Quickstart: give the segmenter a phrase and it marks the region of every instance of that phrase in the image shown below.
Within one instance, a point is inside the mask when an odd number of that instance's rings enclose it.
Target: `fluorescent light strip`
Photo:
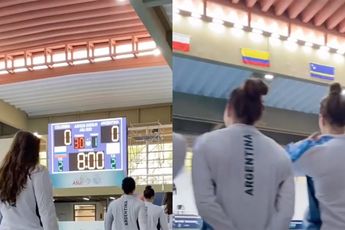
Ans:
[[[298,40],[297,39],[292,37],[288,37],[288,39],[286,39],[290,42],[294,42],[295,44]]]
[[[40,65],[42,66],[35,66],[34,65],[33,70],[39,70],[46,69],[49,67],[45,65]]]
[[[280,37],[280,34],[272,33],[271,36],[273,38],[280,39],[281,35]]]
[[[304,45],[309,47],[313,47],[313,43],[309,42],[305,42],[305,44]]]
[[[91,62],[88,60],[76,60],[78,61],[73,61],[73,64],[77,65],[82,64],[87,64]]]
[[[190,15],[193,17],[199,19],[201,18],[201,15],[194,12]]]
[[[264,78],[267,80],[273,80],[274,79],[274,75],[270,74],[265,74]]]
[[[236,29],[240,29],[240,30],[244,28],[244,26],[240,24],[234,24],[233,28],[234,27]]]
[[[224,25],[224,21],[220,19],[214,18],[213,17],[212,22],[219,25]]]
[[[342,55],[344,55],[345,53],[345,49],[339,49],[335,52]]]
[[[259,35],[263,34],[263,31],[259,29],[254,29],[256,28],[252,29],[252,32],[257,34],[261,34]]]
[[[53,67],[63,67],[68,66],[68,63],[64,62],[63,63],[59,63],[53,64]]]
[[[120,59],[133,58],[136,56],[131,53],[125,53],[133,50],[130,44],[125,45],[121,45],[118,47],[124,54],[119,53],[114,59]],[[44,56],[37,56],[33,58],[33,64],[36,65],[32,67],[32,70],[39,70],[48,69],[48,65],[41,65],[44,60]],[[145,56],[149,55],[158,56],[162,54],[159,48],[157,48],[150,51],[145,51],[139,52],[138,56]],[[12,70],[16,73],[29,71],[28,67],[18,66]],[[141,48],[151,47],[155,47],[156,45],[154,41],[149,42],[141,42]],[[64,53],[59,53],[52,56],[55,61],[65,60]],[[73,64],[77,65],[82,64],[87,64],[91,62],[87,59],[82,60],[71,60]],[[113,59],[110,57],[95,57],[94,60],[96,62],[110,61]],[[52,63],[52,67],[56,68],[57,67],[64,67],[70,65],[66,62],[61,62],[57,63]],[[6,70],[0,70],[0,75],[4,75],[10,73]],[[105,52],[101,47],[99,54],[107,53],[109,56],[109,52]],[[12,68],[12,62],[8,60],[8,68]]]
[[[101,62],[108,61],[112,60],[111,57],[100,57],[98,58],[94,58],[94,62]]]
[[[15,74],[16,73],[21,72],[25,72],[29,70],[26,68],[16,68],[18,69],[14,69]]]
[[[320,50],[325,52],[329,52],[330,50],[330,48],[326,46],[320,46]]]

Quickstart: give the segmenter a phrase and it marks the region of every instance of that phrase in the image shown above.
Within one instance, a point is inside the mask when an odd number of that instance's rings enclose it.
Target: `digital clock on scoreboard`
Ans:
[[[117,177],[116,181],[124,177],[127,171],[127,127],[125,118],[115,118],[113,119],[96,120],[49,124],[48,137],[49,168],[52,176],[53,186],[57,187],[100,186],[111,186],[116,184],[111,184],[109,177]],[[64,184],[70,184],[69,186]],[[60,176],[65,175],[65,177]]]

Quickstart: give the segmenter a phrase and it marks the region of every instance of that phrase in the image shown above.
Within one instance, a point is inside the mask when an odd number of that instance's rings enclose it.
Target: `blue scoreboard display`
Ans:
[[[48,131],[48,165],[51,175],[51,177],[54,188],[92,187],[116,186],[120,186],[122,179],[126,176],[127,170],[127,129],[126,118],[113,118],[115,119],[94,120],[63,123],[57,123],[49,124]]]

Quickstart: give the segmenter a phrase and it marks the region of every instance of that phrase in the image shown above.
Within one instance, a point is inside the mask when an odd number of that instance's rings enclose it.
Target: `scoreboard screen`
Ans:
[[[116,171],[120,175],[125,175],[127,170],[127,127],[125,118],[115,118],[113,119],[96,120],[49,124],[48,131],[48,154],[49,168],[53,178],[53,186],[54,184],[54,176],[61,175],[77,175],[72,181],[72,186],[87,184],[91,186],[96,184],[100,186],[103,172],[107,175],[115,175]],[[68,177],[61,178],[58,180],[68,180]],[[100,183],[93,183],[98,181]]]

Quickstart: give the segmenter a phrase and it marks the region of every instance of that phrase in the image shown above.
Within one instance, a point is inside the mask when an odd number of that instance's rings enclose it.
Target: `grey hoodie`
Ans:
[[[321,216],[322,225],[321,226],[321,230],[340,230],[345,229],[345,169],[344,165],[345,159],[344,149],[345,145],[345,135],[332,135],[333,139],[321,145],[313,147],[306,152],[294,163],[294,167],[296,175],[306,175],[312,179],[315,192],[315,197],[318,203]],[[319,227],[310,227],[307,225],[308,229],[319,229]],[[308,207],[310,212],[315,212],[312,207]]]
[[[109,204],[105,220],[105,230],[147,230],[147,215],[144,202],[138,199],[133,195],[123,195],[118,199],[113,201]]]
[[[234,124],[227,128],[214,131],[203,135],[197,139],[193,152],[193,162],[192,173],[195,198],[199,213],[205,221],[211,225],[215,230],[287,230],[294,211],[294,179],[290,160],[286,152],[276,142],[262,134],[253,126],[241,124]]]

